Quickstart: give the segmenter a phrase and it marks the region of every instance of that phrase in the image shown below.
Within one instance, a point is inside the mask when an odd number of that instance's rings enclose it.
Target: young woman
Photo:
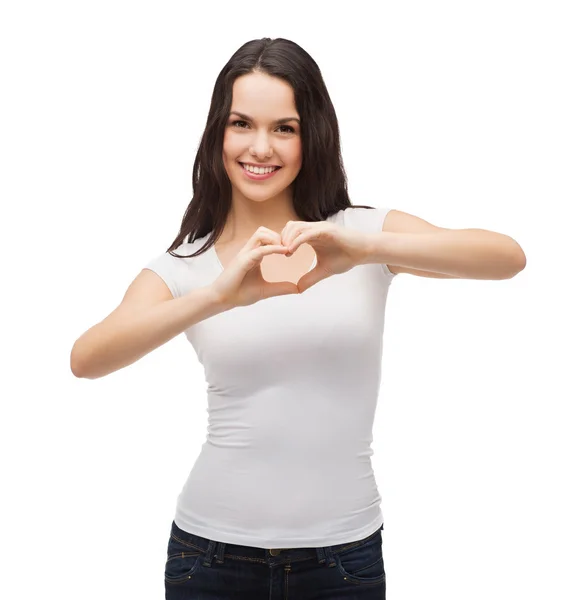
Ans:
[[[130,364],[184,331],[196,351],[208,381],[209,429],[207,439],[178,498],[167,549],[165,584],[167,600],[201,598],[289,599],[320,598],[385,599],[386,579],[382,549],[383,518],[380,498],[370,460],[373,422],[380,383],[385,304],[390,284],[398,272],[427,277],[500,279],[512,277],[526,265],[522,249],[512,238],[489,231],[443,229],[402,211],[350,204],[335,112],[317,64],[301,47],[289,40],[264,38],[246,43],[230,58],[216,80],[207,122],[193,169],[194,196],[185,213],[178,235],[167,251],[150,261],[129,287],[119,308],[80,338],[72,350],[72,370],[79,377],[97,378]]]

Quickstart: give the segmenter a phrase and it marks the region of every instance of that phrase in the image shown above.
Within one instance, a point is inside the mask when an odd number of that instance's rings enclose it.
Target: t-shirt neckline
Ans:
[[[214,243],[210,248],[211,253],[218,271],[222,273],[225,269],[222,264],[220,260]],[[311,264],[306,273],[310,272],[316,265],[317,261],[316,252],[313,259]]]
[[[209,249],[215,265],[218,271],[223,272],[224,268],[220,260],[215,247],[214,243]],[[317,261],[316,252],[311,265],[306,273],[310,272],[316,265]],[[325,219],[326,221],[330,221],[332,215]],[[204,237],[208,238],[209,234]]]

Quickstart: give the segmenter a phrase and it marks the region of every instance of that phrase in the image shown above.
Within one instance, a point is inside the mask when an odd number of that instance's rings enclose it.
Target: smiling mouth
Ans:
[[[257,172],[247,169],[245,163],[240,162],[238,161],[242,168],[246,171],[252,174],[261,174],[259,175],[273,173],[277,171],[283,167],[278,166],[274,166],[274,168],[270,171],[255,173]],[[257,168],[261,170],[264,170],[268,168],[266,167],[252,167],[252,165],[248,165],[252,168]]]

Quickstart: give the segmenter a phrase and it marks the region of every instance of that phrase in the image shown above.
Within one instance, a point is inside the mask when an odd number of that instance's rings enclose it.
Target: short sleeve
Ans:
[[[175,257],[166,252],[149,261],[143,268],[151,270],[161,277],[171,292],[174,299],[182,295],[181,291],[180,280],[183,274],[183,267],[184,269],[183,259]]]
[[[344,210],[344,225],[347,227],[370,233],[381,232],[385,218],[392,208],[374,208],[370,209],[366,208],[349,207]],[[381,267],[386,279],[390,282],[397,275],[389,270],[386,264],[381,263]]]

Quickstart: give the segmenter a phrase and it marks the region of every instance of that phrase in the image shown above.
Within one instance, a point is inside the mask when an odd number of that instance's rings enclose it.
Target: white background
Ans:
[[[170,246],[192,194],[192,167],[217,74],[239,46],[255,37],[286,37],[300,44],[318,62],[337,112],[352,203],[401,209],[442,227],[490,229],[517,239],[527,255],[527,268],[510,280],[442,280],[399,274],[392,284],[387,305],[382,385],[374,429],[373,460],[385,521],[383,548],[390,600],[571,599],[573,557],[571,403],[571,221],[573,146],[572,23],[568,2],[460,1],[230,3],[100,1],[96,2],[5,2],[0,10],[1,112],[2,365],[0,439],[2,455],[1,565],[0,596],[11,600],[32,598],[157,600],[164,597],[163,572],[175,501],[206,436],[206,389],[202,368],[183,334],[126,368],[98,380],[77,379],[71,372],[68,359],[75,339],[114,310],[142,266]]]

